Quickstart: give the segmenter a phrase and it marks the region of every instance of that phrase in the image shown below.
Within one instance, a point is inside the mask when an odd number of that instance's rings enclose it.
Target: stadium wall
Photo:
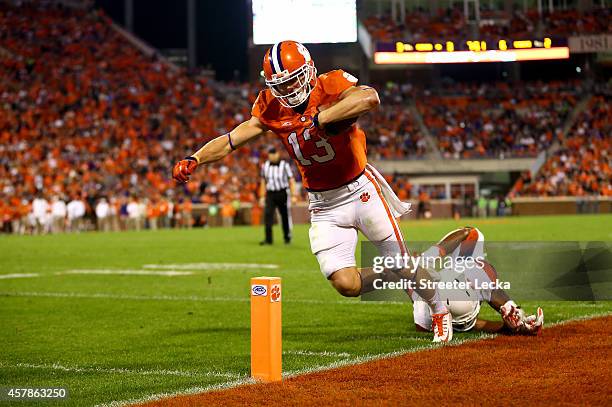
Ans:
[[[582,198],[570,197],[523,197],[514,199],[512,208],[513,214],[526,216],[537,215],[555,215],[585,213],[591,213],[608,214],[612,213],[612,202],[610,198],[606,197],[586,197]]]
[[[373,165],[381,172],[387,174],[397,173],[408,174],[455,174],[459,173],[464,174],[472,173],[499,172],[513,172],[530,170],[538,158],[532,158],[485,159],[439,160],[387,160],[373,161]]]
[[[577,214],[612,214],[612,199],[605,197],[587,197],[583,198],[569,197],[520,197],[512,200],[512,206],[509,215],[514,216],[523,216]],[[471,217],[477,215],[477,209],[466,207],[464,200],[447,200],[430,200],[431,218],[452,218],[456,212],[462,217]],[[291,209],[292,221],[296,224],[305,224],[310,222],[310,218],[307,203],[297,203]],[[209,204],[197,204],[193,206],[193,217],[208,216],[208,225],[214,227],[222,225],[222,220],[219,214],[212,216],[208,214]],[[235,225],[253,225],[253,205],[244,203],[237,212],[235,220]],[[410,200],[413,206],[413,211],[401,218],[404,220],[416,219],[418,215],[418,201]],[[489,217],[496,217],[492,213]]]

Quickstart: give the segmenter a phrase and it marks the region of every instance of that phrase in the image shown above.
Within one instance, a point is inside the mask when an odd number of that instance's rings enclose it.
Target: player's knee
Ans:
[[[356,287],[352,286],[340,286],[334,285],[335,289],[339,292],[338,293],[345,297],[358,297],[360,294],[360,289]]]
[[[355,267],[350,267],[339,270],[333,273],[330,277],[330,281],[333,287],[342,295],[346,297],[355,297],[360,295],[361,287],[361,282],[358,271]]]

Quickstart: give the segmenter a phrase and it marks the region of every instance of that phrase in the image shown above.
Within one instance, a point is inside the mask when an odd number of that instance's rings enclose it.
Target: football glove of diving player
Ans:
[[[516,332],[519,330],[524,323],[525,315],[524,311],[517,305],[514,301],[510,300],[500,307],[500,312],[503,320],[505,324],[511,331]]]
[[[191,174],[194,172],[198,165],[197,159],[191,156],[190,156],[176,163],[173,169],[172,175],[175,180],[180,183],[184,183],[188,181]]]
[[[538,307],[535,315],[531,315],[524,318],[523,325],[519,328],[519,332],[524,335],[539,335],[542,329],[544,321],[544,316],[542,308]]]

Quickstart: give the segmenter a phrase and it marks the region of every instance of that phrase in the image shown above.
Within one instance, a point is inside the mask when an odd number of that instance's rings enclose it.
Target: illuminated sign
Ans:
[[[556,47],[547,49],[531,49],[504,51],[496,51],[498,50],[476,52],[472,51],[440,52],[396,53],[392,52],[375,52],[373,61],[377,64],[424,64],[447,63],[501,62],[507,62],[537,60],[564,59],[569,58],[569,47]]]
[[[446,41],[409,43],[405,42],[385,43],[377,43],[374,62],[378,64],[423,64],[446,63],[497,62],[507,62],[537,60],[564,59],[569,58],[569,50],[566,39],[552,39],[547,37],[540,40],[534,39],[529,40],[521,39],[500,39],[493,41],[488,40]]]

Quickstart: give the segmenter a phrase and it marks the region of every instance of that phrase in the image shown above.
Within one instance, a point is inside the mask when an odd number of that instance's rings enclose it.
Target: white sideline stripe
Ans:
[[[310,373],[329,370],[339,367],[354,365],[371,361],[389,358],[417,352],[425,350],[438,348],[448,346],[458,346],[470,342],[495,338],[497,335],[483,333],[477,337],[454,340],[450,344],[431,343],[417,348],[407,349],[402,349],[397,351],[386,353],[360,356],[350,359],[333,362],[327,365],[320,366],[292,371],[283,374],[284,379]],[[180,391],[168,393],[160,393],[142,397],[143,398],[119,401],[113,401],[106,404],[101,404],[97,407],[121,407],[134,404],[142,404],[148,402],[162,399],[208,392],[214,390],[226,389],[254,383],[253,379],[247,378],[226,382],[201,388],[195,387]],[[545,327],[552,327],[574,322],[588,320],[612,315],[612,312],[600,313],[582,316],[553,323],[545,324]]]
[[[65,366],[57,363],[49,364],[41,364],[21,363],[9,364],[0,362],[0,367],[7,368],[20,368],[35,369],[58,370],[67,372],[86,373],[100,373],[119,374],[148,375],[170,376],[191,377],[195,378],[202,377],[240,378],[245,376],[237,374],[226,372],[207,371],[201,372],[173,370],[162,369],[160,370],[137,370],[122,368],[89,367],[71,366]]]
[[[423,337],[416,337],[408,335],[385,336],[383,335],[375,335],[371,336],[362,337],[364,336],[354,337],[356,336],[347,337],[347,339],[352,340],[380,340],[385,341],[402,340],[406,340],[416,342],[427,342],[427,343],[431,342],[431,338]]]
[[[14,273],[12,274],[0,274],[0,279],[6,279],[23,278],[27,278],[38,277],[41,275],[37,273]]]
[[[216,302],[250,302],[249,296],[241,297],[212,297],[190,296],[173,296],[169,295],[149,296],[130,295],[124,294],[94,293],[64,292],[0,292],[0,297],[39,297],[62,298],[108,299],[149,301],[153,300],[170,301]],[[394,302],[354,301],[332,300],[328,301],[322,300],[294,299],[285,299],[284,302],[289,303],[320,304],[333,304],[356,305],[364,304],[367,305],[373,305],[406,304],[403,302]]]
[[[186,263],[182,264],[146,264],[141,267],[148,269],[164,269],[187,270],[201,270],[232,269],[278,269],[280,265],[273,264],[243,263]]]
[[[193,272],[183,271],[176,271],[174,270],[164,271],[142,270],[126,269],[74,269],[54,273],[57,275],[140,275],[144,275],[148,276],[152,275],[161,276],[182,276],[193,275]]]
[[[118,294],[96,293],[60,292],[0,292],[0,296],[7,297],[39,297],[62,298],[106,299],[131,300],[137,300],[148,301],[153,300],[176,301],[216,302],[248,302],[250,298],[209,297],[185,296],[186,297],[176,296],[167,296],[163,295],[159,296],[148,296],[128,295]]]
[[[141,404],[154,401],[181,396],[192,395],[209,392],[210,391],[226,389],[232,388],[248,384],[254,384],[256,381],[249,377],[238,379],[202,387],[191,387],[178,392],[158,393],[146,396],[141,398],[119,401],[113,401],[96,405],[95,407],[121,407],[136,404]]]
[[[298,350],[288,350],[283,352],[284,355],[312,356],[334,357],[339,358],[348,358],[352,356],[350,353],[344,352],[338,352],[324,351],[316,352],[318,351]]]

